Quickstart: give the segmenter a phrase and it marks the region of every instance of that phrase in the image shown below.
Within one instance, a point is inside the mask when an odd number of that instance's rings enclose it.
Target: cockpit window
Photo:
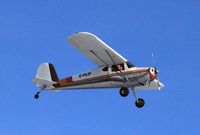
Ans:
[[[107,66],[103,68],[102,71],[108,71],[108,66]]]
[[[128,69],[129,68],[135,67],[135,65],[134,65],[129,62],[127,62]]]
[[[112,65],[112,70],[113,72],[116,71],[124,70],[124,64],[118,64],[116,65]]]

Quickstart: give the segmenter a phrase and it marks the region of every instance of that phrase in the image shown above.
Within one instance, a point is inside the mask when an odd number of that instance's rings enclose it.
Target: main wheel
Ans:
[[[126,87],[122,87],[119,92],[122,97],[124,97],[128,96],[129,92],[128,88]]]
[[[142,98],[138,98],[135,103],[135,104],[138,108],[142,108],[144,106],[145,102]]]
[[[40,98],[39,97],[39,94],[35,94],[34,97],[36,99]]]

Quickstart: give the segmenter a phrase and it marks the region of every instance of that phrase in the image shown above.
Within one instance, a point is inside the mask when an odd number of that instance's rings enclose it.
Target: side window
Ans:
[[[124,70],[124,64],[116,64],[118,65],[113,65],[112,68],[112,72],[122,70]]]
[[[113,65],[112,68],[112,72],[116,71],[120,71],[119,70],[116,65]]]
[[[107,66],[103,68],[102,71],[108,71],[108,66]]]

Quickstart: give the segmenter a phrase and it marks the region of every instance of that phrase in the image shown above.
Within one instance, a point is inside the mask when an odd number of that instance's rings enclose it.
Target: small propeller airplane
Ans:
[[[37,71],[36,77],[33,79],[33,83],[41,89],[34,95],[35,99],[38,99],[41,92],[45,90],[57,91],[58,90],[85,89],[108,88],[120,88],[119,93],[122,97],[128,96],[130,87],[132,91],[135,99],[135,105],[139,108],[144,107],[145,101],[141,98],[137,98],[136,94],[136,90],[140,90],[142,89],[146,90],[153,89],[160,89],[165,86],[159,81],[158,74],[158,70],[154,67],[137,67],[132,64],[126,59],[110,47],[96,36],[90,33],[86,32],[76,32],[68,37],[68,41],[71,45],[77,49],[84,55],[95,63],[98,67],[95,69],[75,75],[65,78],[60,80],[57,75],[56,71],[54,67],[51,63],[44,63],[40,65]]]

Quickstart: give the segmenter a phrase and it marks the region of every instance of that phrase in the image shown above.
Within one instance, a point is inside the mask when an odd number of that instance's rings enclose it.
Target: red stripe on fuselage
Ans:
[[[70,83],[73,82],[72,77],[73,76],[66,78],[65,79],[66,83]]]
[[[73,84],[77,84],[77,85],[81,83],[87,83],[87,82],[99,80],[104,79],[107,77],[119,76],[117,75],[122,74],[118,71],[119,74],[115,73],[108,74],[94,77],[81,80],[73,81],[72,76],[69,77],[58,81],[58,86],[56,87],[69,85]],[[123,72],[122,70],[123,75],[126,75],[130,73],[135,73],[148,72],[148,69],[139,69],[137,70],[133,70],[125,71]]]

